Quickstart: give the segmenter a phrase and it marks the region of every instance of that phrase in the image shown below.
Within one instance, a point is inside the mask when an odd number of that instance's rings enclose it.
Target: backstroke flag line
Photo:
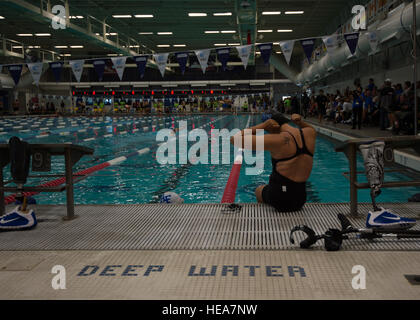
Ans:
[[[300,40],[302,46],[309,63],[310,63],[311,59],[315,44],[315,39],[313,38],[311,39],[306,39]]]
[[[22,65],[10,65],[8,68],[8,70],[14,80],[16,87],[20,79],[21,74],[23,67]]]
[[[269,64],[269,62],[272,50],[273,44],[274,43],[265,43],[263,44],[259,44],[258,47],[261,53],[261,55],[266,66],[267,65]]]
[[[59,82],[64,62],[50,62],[49,65],[53,72],[56,82]]]
[[[204,75],[208,65],[208,61],[210,54],[211,49],[206,49],[202,50],[196,50],[194,51],[196,55],[202,69]]]
[[[333,35],[331,36],[327,36],[322,38],[323,41],[327,50],[328,54],[331,54],[336,50],[337,46],[337,35]]]
[[[359,38],[359,33],[357,32],[355,33],[345,34],[344,37],[348,46],[349,50],[353,56],[356,51],[357,47]]]
[[[125,68],[126,62],[127,57],[115,57],[111,58],[112,61],[115,69],[119,77],[120,81],[122,80]]]
[[[98,60],[94,60],[93,63],[94,68],[98,76],[100,82],[101,81],[102,81],[106,63],[104,59],[96,59]]]
[[[36,63],[28,63],[27,65],[29,70],[31,74],[35,84],[38,85],[42,74],[43,67],[43,63],[42,62],[38,62]]]
[[[74,61],[70,61],[69,63],[72,69],[74,75],[78,83],[79,82],[80,82],[83,71],[84,62],[86,62],[83,60],[72,60]]]
[[[237,46],[236,48],[238,52],[238,54],[244,66],[245,70],[246,70],[248,63],[250,54],[252,49],[252,45],[246,45],[242,46]]]
[[[164,53],[160,54],[155,54],[153,55],[158,67],[162,76],[163,77],[164,77],[165,71],[167,65],[167,61],[169,54],[170,53]]]
[[[140,74],[140,78],[143,78],[145,73],[148,58],[149,57],[145,55],[143,56],[138,56],[134,57],[134,59],[136,63]]]
[[[280,46],[286,60],[287,64],[290,64],[291,57],[294,47],[295,40],[288,40],[290,41],[286,41],[280,42]]]

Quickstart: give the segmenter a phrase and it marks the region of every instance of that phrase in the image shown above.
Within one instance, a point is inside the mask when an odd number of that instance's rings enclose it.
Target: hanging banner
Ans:
[[[269,60],[271,55],[273,44],[274,43],[266,43],[264,44],[259,44],[258,47],[261,53],[261,55],[266,66],[267,65],[269,64]]]
[[[61,73],[63,65],[63,62],[50,62],[49,65],[53,72],[56,82],[59,82],[60,80]]]
[[[367,34],[369,42],[372,52],[376,52],[378,45],[379,41],[378,37],[378,33],[375,31],[370,31],[372,32],[368,32]]]
[[[292,54],[294,47],[295,40],[288,40],[290,41],[286,41],[280,42],[280,46],[286,60],[287,64],[290,64],[290,62]]]
[[[162,76],[163,77],[164,77],[165,69],[166,69],[167,61],[169,54],[170,53],[163,53],[161,54],[155,54],[153,55],[156,62],[158,66],[158,70],[159,69]]]
[[[228,48],[222,48],[216,49],[217,54],[218,58],[220,61],[222,65],[222,70],[225,71],[226,69],[227,63],[229,59],[230,55],[230,48],[226,47]]]
[[[101,81],[102,81],[105,68],[106,64],[105,60],[103,59],[97,59],[99,60],[94,60],[93,63],[94,68],[98,76],[100,82]]]
[[[196,50],[194,51],[196,55],[202,69],[204,75],[208,65],[208,61],[211,49],[205,49],[203,50]]]
[[[146,68],[148,57],[149,56],[135,56],[134,59],[136,63],[140,74],[140,78],[143,78]]]
[[[355,52],[357,48],[359,37],[359,33],[357,32],[355,33],[345,34],[344,37],[346,41],[352,55],[354,55]]]
[[[85,60],[72,60],[74,61],[70,61],[69,64],[72,69],[74,75],[78,83],[79,82],[80,82],[83,71],[83,68]]]
[[[113,57],[111,59],[115,69],[119,77],[120,81],[122,81],[123,76],[125,68],[126,62],[127,57]]]
[[[186,63],[187,65],[189,55],[188,52],[179,52],[175,53],[176,58],[180,66],[180,67],[182,74],[183,76],[186,68]]]
[[[240,57],[246,71],[246,69],[248,64],[250,53],[251,53],[252,45],[245,45],[241,46],[237,46],[236,48],[238,52],[239,57]]]
[[[337,35],[333,35],[331,36],[327,36],[322,38],[323,41],[325,45],[327,52],[331,55],[337,48]]]
[[[315,38],[311,38],[313,39],[306,39],[300,40],[302,46],[309,63],[311,63],[311,59],[315,44]]]
[[[11,74],[16,86],[19,82],[20,78],[23,67],[22,65],[12,65],[8,67],[9,73]]]
[[[28,63],[27,65],[30,72],[34,81],[35,85],[39,85],[39,82],[42,74],[43,64],[42,62],[38,62],[36,63]]]

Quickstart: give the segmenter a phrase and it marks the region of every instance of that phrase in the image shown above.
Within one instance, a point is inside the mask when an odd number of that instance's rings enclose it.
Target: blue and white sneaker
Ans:
[[[395,229],[408,229],[412,227],[416,224],[416,220],[407,218],[401,217],[393,213],[389,209],[380,208],[380,211],[370,212],[367,217],[366,226],[368,228],[384,228]]]
[[[36,227],[37,223],[36,217],[33,209],[26,213],[21,211],[18,205],[12,212],[8,213],[0,218],[0,231],[24,230],[30,229]]]

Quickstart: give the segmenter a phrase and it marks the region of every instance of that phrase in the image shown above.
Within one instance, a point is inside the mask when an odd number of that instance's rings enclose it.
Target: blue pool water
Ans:
[[[7,141],[11,136],[16,135],[32,143],[60,143],[69,142],[95,148],[94,156],[86,156],[73,168],[76,172],[109,160],[132,153],[134,151],[148,147],[152,149],[150,153],[130,158],[124,162],[97,172],[75,185],[75,203],[80,204],[127,204],[156,202],[164,191],[174,191],[181,195],[187,203],[220,203],[233,161],[235,151],[231,148],[231,164],[205,165],[160,165],[156,159],[157,144],[156,139],[156,130],[150,126],[160,122],[165,123],[165,127],[173,127],[180,120],[188,120],[189,129],[200,127],[214,121],[211,125],[204,127],[210,136],[210,129],[235,128],[243,129],[249,119],[252,126],[260,122],[261,116],[208,116],[190,115],[186,116],[150,117],[145,118],[137,117],[60,118],[46,118],[4,119],[0,120],[0,140]],[[319,136],[317,141],[313,172],[308,182],[308,202],[349,202],[349,184],[341,173],[348,170],[348,163],[343,153],[336,153],[332,142]],[[267,183],[271,170],[270,153],[264,153],[264,170],[260,175],[252,176],[245,174],[246,163],[242,167],[237,192],[236,201],[240,203],[255,202],[254,190],[258,186]],[[381,202],[406,202],[410,196],[419,192],[419,188],[384,189],[377,201]],[[43,204],[65,204],[65,192],[61,193],[44,193],[36,196],[37,202]],[[51,175],[64,172],[64,160],[60,158],[53,158]],[[398,180],[411,178],[395,173],[386,175],[386,181]],[[370,202],[369,190],[361,190],[359,194],[359,201]],[[358,169],[363,171],[363,162],[359,156]],[[31,184],[35,185],[45,181],[31,179]],[[5,167],[4,175],[10,178],[9,167]],[[358,180],[367,181],[362,174]],[[43,133],[48,133],[46,137],[38,137]],[[143,130],[147,125],[148,131]],[[90,138],[95,140],[83,141]]]

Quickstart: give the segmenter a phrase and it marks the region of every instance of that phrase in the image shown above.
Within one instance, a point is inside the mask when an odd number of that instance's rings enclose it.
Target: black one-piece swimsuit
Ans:
[[[263,188],[262,195],[263,201],[277,209],[278,211],[285,212],[300,211],[306,202],[307,195],[306,192],[306,182],[296,182],[289,179],[278,173],[276,169],[277,163],[291,160],[305,153],[313,158],[313,154],[307,149],[302,129],[300,129],[300,133],[302,141],[302,148],[299,148],[298,144],[294,136],[289,132],[288,132],[293,138],[295,142],[297,150],[293,156],[283,159],[276,159],[272,158],[273,171],[270,177],[268,185]]]

